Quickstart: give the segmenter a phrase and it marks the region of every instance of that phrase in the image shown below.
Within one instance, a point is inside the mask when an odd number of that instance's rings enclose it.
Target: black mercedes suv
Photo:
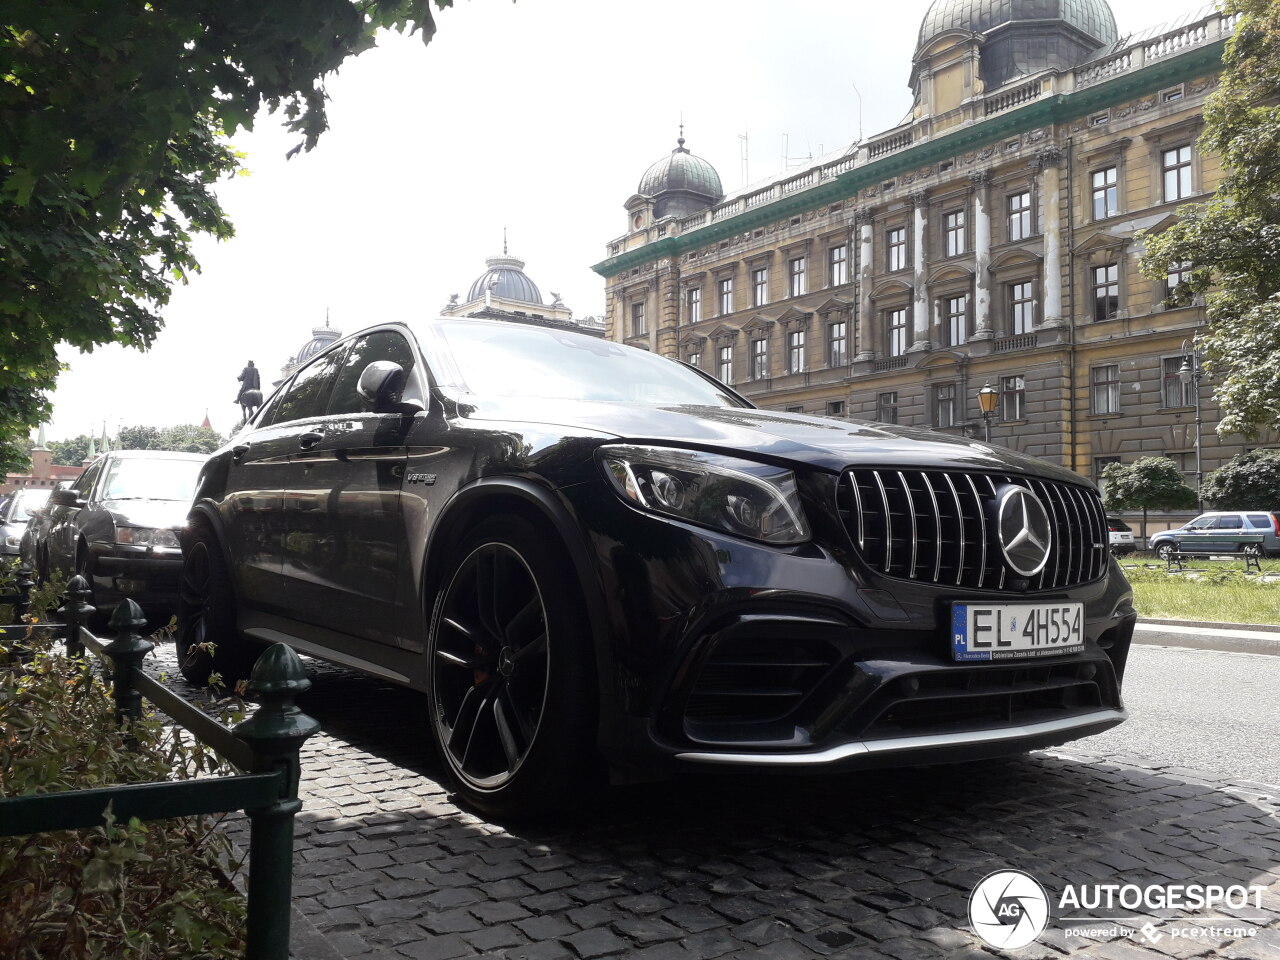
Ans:
[[[296,372],[203,469],[185,533],[180,645],[184,673],[195,682],[243,673],[261,641],[286,641],[297,650],[426,692],[432,737],[463,798],[487,812],[544,810],[604,769],[617,781],[661,777],[682,766],[820,771],[977,758],[1049,746],[1108,729],[1124,720],[1121,683],[1135,618],[1130,589],[1109,555],[1107,522],[1095,487],[1072,472],[1003,449],[920,430],[764,411],[686,365],[605,340],[534,325],[453,319],[383,324],[344,338]]]

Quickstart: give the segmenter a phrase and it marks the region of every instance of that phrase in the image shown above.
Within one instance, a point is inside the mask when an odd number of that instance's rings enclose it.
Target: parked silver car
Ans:
[[[1280,512],[1264,510],[1218,511],[1204,513],[1181,527],[1157,533],[1150,538],[1149,549],[1163,560],[1168,559],[1176,547],[1185,553],[1222,554],[1241,552],[1259,556],[1280,556]]]
[[[14,492],[0,504],[0,556],[18,556],[20,552],[20,544],[31,514],[45,505],[51,492],[49,488],[43,489],[25,489]]]

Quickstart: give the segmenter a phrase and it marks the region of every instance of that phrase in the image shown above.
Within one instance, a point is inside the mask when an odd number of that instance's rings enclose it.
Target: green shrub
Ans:
[[[209,960],[242,955],[245,902],[225,878],[224,868],[232,868],[229,844],[209,817],[118,823],[107,809],[102,828],[56,832],[0,839],[0,899],[5,915],[0,927],[0,957],[10,960],[105,958]],[[0,795],[8,797],[206,775],[222,771],[218,758],[179,729],[166,727],[153,715],[129,726],[128,732],[139,741],[135,750],[125,744],[125,731],[115,726],[110,693],[89,662],[69,659],[52,651],[50,641],[27,637],[20,660],[0,639]]]

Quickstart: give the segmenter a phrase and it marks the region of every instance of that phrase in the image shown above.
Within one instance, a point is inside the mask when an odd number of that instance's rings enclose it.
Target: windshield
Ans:
[[[198,473],[204,461],[180,459],[112,459],[102,486],[101,500],[140,499],[171,500],[189,502],[192,498]]]
[[[31,511],[37,510],[44,506],[51,491],[44,490],[42,491],[26,491],[16,494],[9,518],[11,522],[25,522],[30,519]]]
[[[511,323],[493,324],[471,321],[433,323],[434,334],[448,348],[432,364],[439,383],[480,396],[552,399],[621,403],[739,407],[744,404],[723,389],[677,362],[603,339]]]

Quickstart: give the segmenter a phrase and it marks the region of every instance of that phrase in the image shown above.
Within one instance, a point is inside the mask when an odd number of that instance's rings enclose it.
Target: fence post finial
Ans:
[[[91,590],[87,580],[82,575],[75,575],[68,583],[64,593],[64,603],[56,612],[58,617],[67,625],[67,634],[65,640],[67,655],[71,657],[84,657],[84,647],[80,637],[80,628],[88,626],[89,619],[97,609],[89,603]]]
[[[117,605],[110,619],[110,626],[115,634],[114,639],[104,648],[104,652],[111,657],[113,668],[112,679],[117,723],[141,718],[141,693],[135,688],[134,677],[140,672],[143,659],[155,646],[138,632],[146,627],[146,618],[138,604],[128,597]]]

